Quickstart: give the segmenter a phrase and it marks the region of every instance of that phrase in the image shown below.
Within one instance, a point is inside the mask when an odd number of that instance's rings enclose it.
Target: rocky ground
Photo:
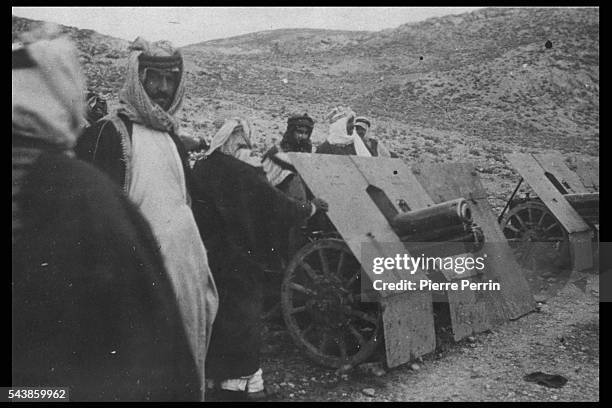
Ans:
[[[571,169],[579,155],[599,161],[599,10],[595,8],[489,8],[466,14],[436,18],[379,32],[311,30],[278,30],[184,46],[187,92],[180,116],[183,133],[211,140],[217,119],[243,115],[253,121],[256,152],[260,154],[281,137],[289,114],[307,112],[317,121],[312,137],[315,145],[323,142],[328,128],[323,119],[331,107],[341,103],[373,119],[372,133],[408,162],[468,161],[475,165],[495,211],[499,212],[520,178],[504,158],[504,153],[560,151]],[[459,344],[447,345],[415,365],[396,368],[379,377],[359,368],[342,376],[309,362],[293,345],[282,325],[269,324],[264,359],[265,380],[279,386],[281,400],[349,401],[528,400],[599,400],[599,316],[597,275],[590,275],[584,292],[571,285],[561,285],[538,273],[533,293],[547,300],[538,311]],[[106,98],[112,110],[125,75],[128,42],[71,26],[61,28],[77,43],[89,86]],[[536,370],[569,378],[564,388],[551,389],[522,380],[524,375]],[[12,41],[37,22],[13,16]]]
[[[270,325],[264,352],[264,379],[279,390],[277,400],[290,401],[599,401],[599,280],[597,275],[588,275],[586,286],[560,285],[554,296],[540,294],[537,311],[486,332],[470,337],[460,343],[444,344],[434,353],[413,364],[408,364],[386,371],[379,365],[375,371],[366,364],[346,374],[339,374],[310,362],[299,352],[282,326]],[[524,375],[537,371],[564,376],[569,381],[561,388],[551,388],[523,380]]]

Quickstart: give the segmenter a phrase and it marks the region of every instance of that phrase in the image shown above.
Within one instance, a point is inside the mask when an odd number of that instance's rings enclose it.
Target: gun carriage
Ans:
[[[293,340],[312,360],[329,367],[353,366],[367,360],[379,347],[383,348],[387,365],[393,367],[435,350],[436,345],[434,305],[444,305],[451,325],[454,341],[488,329],[494,325],[529,312],[535,306],[528,286],[521,274],[516,274],[518,267],[487,203],[484,191],[471,165],[462,164],[410,167],[400,159],[296,153],[290,153],[290,158],[308,189],[316,196],[324,198],[331,205],[321,229],[310,225],[304,230],[307,241],[291,258],[282,273],[280,308],[287,328]],[[418,271],[413,274],[398,270],[376,276],[368,266],[374,257],[393,257],[399,253],[456,256],[479,253],[490,239],[493,245],[485,271],[459,275],[450,270]],[[475,282],[491,279],[503,285],[500,295],[474,290],[434,292],[428,290],[380,292],[369,289],[376,278],[391,281],[428,279],[438,281],[465,279]],[[462,176],[468,177],[458,183]]]
[[[577,160],[576,174],[568,168],[560,154],[536,154],[516,153],[505,156],[522,177],[498,219],[504,233],[515,252],[518,260],[523,266],[534,268],[537,262],[548,260],[551,252],[557,267],[569,267],[576,271],[591,269],[597,259],[599,235],[599,177],[598,164],[583,158]],[[536,196],[529,193],[522,197],[516,197],[518,191],[523,182],[528,183]]]

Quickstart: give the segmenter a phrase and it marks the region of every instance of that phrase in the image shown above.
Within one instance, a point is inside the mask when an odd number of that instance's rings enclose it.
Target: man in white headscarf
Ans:
[[[77,145],[77,154],[83,159],[91,162],[102,169],[121,186],[130,199],[136,204],[152,227],[174,287],[194,356],[198,364],[203,396],[205,388],[205,356],[218,303],[216,289],[209,268],[206,250],[201,240],[191,209],[191,196],[190,170],[185,149],[177,135],[178,124],[174,115],[180,107],[183,99],[185,78],[182,54],[166,42],[150,43],[138,37],[132,45],[128,63],[127,79],[120,93],[120,105],[119,109],[87,130]]]
[[[329,113],[327,117],[330,123],[328,136],[326,141],[317,148],[316,153],[346,155],[357,155],[367,157],[371,157],[372,155],[355,130],[354,122],[356,114],[349,108],[340,106],[335,108]]]
[[[361,116],[360,117],[356,117],[354,121],[355,131],[364,143],[373,157],[396,157],[398,156],[389,151],[383,142],[371,136],[370,131],[371,123],[369,119],[365,117]]]
[[[173,288],[149,225],[135,207],[106,175],[92,166],[74,158],[73,149],[78,138],[85,109],[82,91],[84,82],[80,71],[75,47],[64,38],[34,40],[33,35],[24,47],[14,47],[12,55],[12,179],[13,216],[12,255],[12,385],[60,386],[70,387],[70,399],[77,401],[186,401],[199,401],[201,397],[199,377]]]
[[[252,127],[250,121],[244,118],[236,117],[225,121],[212,140],[209,148],[206,153],[207,157],[217,150],[227,155],[232,156],[254,167],[260,171],[263,171],[260,160],[255,157],[252,152],[251,136],[252,132]]]
[[[204,157],[196,162],[193,173],[194,187],[194,212],[205,244],[208,250],[210,264],[219,292],[219,312],[214,324],[211,342],[206,364],[206,372],[219,400],[255,400],[269,397],[264,385],[260,361],[264,274],[264,269],[276,263],[279,238],[284,240],[290,227],[300,224],[318,210],[327,212],[327,203],[317,198],[309,202],[299,202],[288,197],[269,183],[257,160],[251,156],[251,126],[246,119],[237,118],[226,121],[213,138],[210,148]]]

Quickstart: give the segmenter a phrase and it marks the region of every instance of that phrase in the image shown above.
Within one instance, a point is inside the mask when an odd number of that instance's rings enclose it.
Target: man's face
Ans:
[[[248,149],[249,145],[247,144],[246,135],[246,134],[243,127],[241,126],[237,126],[233,131],[230,136],[231,137],[227,140],[234,140],[238,149]]]
[[[363,140],[366,134],[366,129],[360,126],[355,126],[356,133],[357,133],[362,140]]]
[[[294,131],[293,134],[295,139],[298,143],[302,143],[306,141],[310,138],[309,129],[305,126],[297,126]]]
[[[179,84],[180,77],[180,73],[177,71],[164,70],[147,67],[144,70],[144,79],[143,86],[147,94],[153,102],[159,105],[162,109],[167,110],[169,109],[174,97],[174,95]]]
[[[347,135],[351,135],[353,133],[354,125],[354,117],[350,117],[348,121],[347,122],[346,127]]]
[[[240,140],[242,143],[245,139],[245,134],[244,130],[242,126],[237,126],[232,132],[230,136],[230,139],[233,139]]]

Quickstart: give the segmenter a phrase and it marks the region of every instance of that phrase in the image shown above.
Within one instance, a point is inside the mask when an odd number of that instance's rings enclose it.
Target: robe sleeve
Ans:
[[[327,141],[323,143],[316,148],[316,153],[323,154],[332,154],[331,150],[331,146]]]
[[[310,202],[297,200],[287,196],[283,192],[267,183],[259,181],[256,187],[260,192],[264,204],[263,208],[266,212],[266,218],[276,218],[281,224],[286,225],[288,229],[292,226],[301,224],[304,221],[311,215],[312,207]]]
[[[390,152],[381,140],[377,140],[377,152],[379,157],[392,157]]]
[[[112,122],[104,120],[98,122],[85,130],[83,134],[79,139],[75,148],[75,152],[78,158],[94,165],[105,173],[118,185],[123,188],[124,186],[126,166],[122,159],[123,153],[119,133]]]

